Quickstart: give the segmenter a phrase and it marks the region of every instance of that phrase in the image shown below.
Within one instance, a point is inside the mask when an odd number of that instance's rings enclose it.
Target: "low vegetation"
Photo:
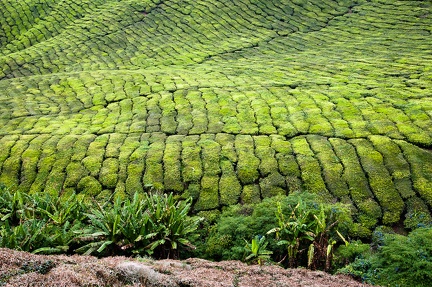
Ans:
[[[253,260],[260,263],[265,262],[277,262],[287,267],[296,267],[301,266],[330,271],[334,247],[344,243],[351,234],[354,225],[348,205],[324,203],[313,194],[303,193],[296,193],[288,196],[273,197],[256,204],[233,206],[222,212],[217,224],[209,226],[207,239],[196,244],[200,255],[209,259],[226,260]],[[245,248],[245,239],[247,243]]]
[[[212,223],[202,218],[188,216],[192,199],[176,201],[172,194],[153,193],[135,194],[130,198],[115,198],[102,204],[73,194],[64,196],[57,200],[46,195],[29,195],[2,189],[0,199],[0,246],[33,253],[52,254],[93,254],[98,256],[123,255],[138,257],[169,258],[180,258],[192,255],[213,260],[241,260],[250,264],[269,265],[279,265],[292,268],[303,266],[313,270],[317,269],[345,274],[372,284],[396,286],[402,282],[404,286],[427,286],[432,278],[429,271],[432,263],[432,222],[420,225],[407,236],[395,234],[390,228],[380,227],[375,230],[370,244],[355,240],[355,225],[349,205],[337,203],[325,203],[314,194],[302,193],[273,197],[256,204],[231,206],[223,211],[217,220]]]
[[[0,246],[35,253],[53,254],[58,253],[72,254],[73,253],[92,254],[100,256],[119,255],[151,255],[156,258],[178,258],[180,248],[195,248],[190,242],[196,233],[201,219],[197,217],[192,217],[188,215],[191,205],[191,199],[176,202],[172,194],[168,195],[155,193],[135,194],[132,199],[115,198],[113,202],[108,201],[103,204],[72,194],[57,198],[46,195],[35,194],[31,195],[24,194],[18,191],[1,190],[0,199]]]
[[[413,231],[406,236],[390,233],[377,232],[373,250],[364,250],[359,253],[353,262],[337,272],[350,275],[369,283],[384,286],[401,286],[424,287],[429,286],[432,279],[432,274],[430,271],[432,267],[432,226],[419,228]]]

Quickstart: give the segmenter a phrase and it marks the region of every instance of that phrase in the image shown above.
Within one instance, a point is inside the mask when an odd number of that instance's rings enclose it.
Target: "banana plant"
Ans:
[[[252,239],[251,243],[249,243],[245,240],[246,244],[245,249],[249,254],[245,259],[245,261],[250,262],[256,262],[260,265],[269,260],[270,260],[270,255],[274,253],[273,252],[265,249],[267,247],[268,243],[266,240],[265,236],[261,236],[257,235]]]
[[[322,204],[319,207],[319,211],[317,214],[313,214],[314,222],[314,227],[313,231],[315,240],[310,244],[308,251],[308,267],[313,269],[317,269],[323,262],[324,266],[324,270],[326,271],[330,270],[333,253],[334,245],[338,242],[331,235],[332,231],[334,230],[339,238],[346,244],[348,244],[347,240],[343,236],[339,231],[335,229],[339,221],[336,216],[331,215],[338,210],[330,211],[329,216],[326,212],[326,210]]]
[[[296,261],[300,246],[300,244],[308,241],[313,242],[315,234],[313,232],[314,222],[311,218],[311,214],[305,203],[301,199],[293,209],[292,207],[290,215],[286,220],[280,202],[277,203],[277,210],[276,215],[279,227],[276,227],[268,231],[267,234],[275,233],[278,241],[277,245],[284,245],[287,249],[288,263],[291,268],[296,267]]]

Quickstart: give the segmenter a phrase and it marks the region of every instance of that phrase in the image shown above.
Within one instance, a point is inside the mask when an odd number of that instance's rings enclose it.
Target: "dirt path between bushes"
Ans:
[[[312,271],[304,269],[286,269],[276,266],[250,266],[238,261],[212,262],[195,258],[182,261],[170,260],[141,260],[122,257],[111,257],[99,259],[91,256],[39,255],[5,249],[0,249],[0,286],[12,287],[37,286],[54,286],[58,287],[65,286],[113,286],[196,287],[214,287],[219,286],[242,287],[263,286],[268,287],[285,286],[296,287],[300,286],[317,287],[325,286],[338,287],[348,287],[371,286],[360,283],[346,276],[335,276],[319,271]]]

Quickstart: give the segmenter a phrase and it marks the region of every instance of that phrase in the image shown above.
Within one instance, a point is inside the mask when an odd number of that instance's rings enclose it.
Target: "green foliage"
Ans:
[[[78,196],[74,193],[69,194],[71,195],[56,196],[52,196],[48,194],[36,195],[33,197],[33,206],[36,217],[45,220],[52,222],[54,225],[63,226],[68,222],[81,221],[84,219],[83,213],[86,209],[84,202],[84,197]]]
[[[241,259],[245,258],[244,251],[244,243],[245,239],[268,233],[278,233],[277,238],[267,237],[266,250],[273,252],[271,259],[275,261],[283,261],[289,251],[291,261],[287,265],[307,266],[307,255],[303,250],[309,246],[312,242],[316,243],[316,248],[311,257],[315,260],[313,268],[325,269],[326,258],[319,253],[321,249],[327,250],[329,243],[334,244],[341,239],[340,235],[347,234],[352,225],[352,220],[348,209],[340,204],[319,203],[319,199],[316,195],[305,193],[297,193],[286,196],[280,196],[264,199],[261,203],[231,206],[223,211],[215,226],[209,229],[207,242],[197,243],[205,246],[198,246],[199,255],[207,258],[220,260]],[[250,259],[257,257],[253,255]]]
[[[368,283],[386,286],[429,286],[432,279],[432,275],[430,271],[432,267],[432,228],[418,228],[406,236],[395,234],[384,234],[382,240],[382,245],[375,252],[370,255],[367,254],[362,257],[358,257],[354,262],[339,270],[339,273],[347,274],[359,278]]]
[[[355,146],[363,168],[368,176],[369,184],[383,211],[383,224],[389,224],[396,223],[399,219],[404,207],[404,202],[395,188],[387,169],[384,167],[382,155],[379,152],[375,151],[369,142],[365,140],[352,140],[351,142]]]
[[[408,229],[415,229],[421,227],[427,227],[432,226],[432,218],[427,206],[420,198],[416,197],[411,197],[407,202],[407,211],[405,215],[404,226]]]
[[[361,258],[368,254],[368,253],[371,249],[370,245],[368,244],[363,243],[359,240],[355,240],[350,242],[348,243],[350,244],[341,245],[338,247],[335,253],[335,266],[337,266],[342,267],[351,263],[358,258]]]
[[[196,248],[190,244],[190,239],[194,238],[199,222],[203,219],[196,217],[189,217],[188,214],[191,208],[192,202],[192,198],[182,201],[176,202],[172,193],[168,195],[166,194],[161,195],[157,194],[150,195],[146,194],[145,199],[148,203],[148,208],[149,220],[154,224],[153,231],[156,234],[153,243],[149,246],[151,250],[156,250],[159,257],[171,258],[170,257],[178,258],[180,245],[183,245],[187,247]]]
[[[304,190],[321,195],[327,200],[350,204],[355,216],[351,235],[367,238],[378,224],[396,225],[403,220],[407,230],[429,222],[432,205],[432,154],[428,149],[432,146],[431,103],[430,13],[431,1],[398,1],[396,5],[388,5],[387,1],[345,0],[323,1],[251,1],[180,1],[142,0],[112,1],[103,0],[45,1],[1,1],[0,13],[0,181],[23,193],[59,195],[70,189],[99,200],[113,195],[123,197],[144,191],[143,184],[194,199],[193,211],[215,211],[232,204],[260,202],[263,198]]]
[[[85,176],[78,182],[77,187],[78,191],[83,193],[84,195],[89,196],[97,196],[102,190],[102,186],[98,180],[91,176]]]
[[[54,197],[39,194],[29,195],[22,194],[18,191],[14,192],[7,190],[2,190],[0,197],[2,204],[2,219],[0,223],[0,246],[36,253],[65,253],[69,251],[69,246],[73,244],[77,232],[81,227],[82,213],[85,208],[81,200],[73,194],[66,198]],[[4,205],[5,201],[10,204]]]
[[[27,216],[29,210],[25,204],[29,199],[28,195],[20,192],[12,192],[4,186],[0,186],[0,224],[16,225],[23,221]]]
[[[132,200],[127,199],[123,201],[120,197],[116,198],[112,206],[96,204],[86,215],[89,219],[91,224],[79,237],[82,241],[90,241],[89,243],[76,250],[85,254],[97,253],[106,255],[119,254],[131,255],[144,253],[160,258],[178,257],[180,245],[191,247],[188,237],[193,235],[197,228],[200,219],[187,217],[190,209],[192,200],[176,202],[172,194],[144,194],[144,197],[136,192]]]
[[[333,149],[330,142],[326,138],[318,136],[312,136],[310,142],[311,148],[317,156],[318,159],[322,168],[323,176],[326,183],[332,195],[338,198],[343,198],[349,196],[349,190],[346,182],[343,177],[343,166],[340,159],[338,158]]]
[[[203,176],[201,180],[201,187],[198,199],[194,207],[197,211],[206,210],[216,209],[219,205],[219,200],[218,187],[219,177],[215,176]]]
[[[253,140],[251,136],[243,135],[238,135],[235,140],[235,147],[238,158],[237,169],[237,173],[240,180],[242,184],[249,184],[253,182],[259,178],[258,167],[260,162],[258,158],[250,151],[254,151],[254,145]]]
[[[0,247],[4,247],[18,250],[22,251],[33,252],[41,247],[46,246],[47,242],[47,226],[46,222],[38,219],[27,219],[20,224],[15,226],[10,226],[7,222],[0,227]]]
[[[164,164],[164,185],[165,189],[180,192],[183,190],[183,184],[181,178],[181,160],[180,162],[181,154],[181,140],[185,137],[181,136],[174,136],[167,139],[166,148],[164,152],[164,156],[163,160]]]
[[[307,255],[307,266],[313,269],[319,269],[330,270],[333,254],[333,247],[337,242],[338,237],[347,243],[344,237],[336,228],[340,228],[346,232],[351,224],[350,212],[347,208],[340,205],[328,205],[320,204],[319,207],[315,206],[308,206],[301,198],[295,206],[289,206],[289,212],[286,217],[279,202],[276,214],[278,221],[278,226],[268,231],[267,234],[276,233],[277,244],[286,247],[288,259],[288,265],[292,268],[298,264],[300,248],[306,248],[305,246],[309,245]]]
[[[233,167],[232,163],[228,161],[221,161],[220,166],[221,164],[222,174],[219,184],[219,189],[221,205],[231,205],[237,203],[240,196],[242,187],[237,178]]]
[[[314,239],[314,235],[312,232],[315,222],[309,218],[311,214],[306,205],[302,200],[293,209],[291,206],[291,211],[287,220],[283,214],[281,205],[278,201],[276,216],[279,227],[276,227],[268,231],[267,234],[275,233],[278,241],[278,245],[286,246],[289,265],[291,268],[295,267],[300,246],[301,241],[308,241],[312,242]]]
[[[242,202],[246,204],[251,204],[260,202],[260,189],[258,185],[244,185],[243,188],[242,192],[241,197]]]
[[[116,185],[118,178],[118,160],[113,158],[108,158],[104,160],[99,176],[99,179],[102,185],[108,188],[114,188]]]
[[[268,243],[265,238],[265,236],[261,236],[257,235],[252,239],[251,243],[249,243],[245,240],[246,243],[245,248],[246,253],[248,253],[247,257],[245,257],[245,261],[254,263],[255,262],[261,265],[263,264],[270,259],[270,255],[274,252],[264,249],[267,247]]]
[[[48,194],[35,194],[29,195],[23,194],[18,191],[12,192],[2,187],[0,197],[0,247],[6,247],[36,253],[67,253],[78,252],[86,254],[110,255],[119,254],[129,255],[146,254],[161,258],[179,257],[181,248],[195,248],[190,242],[197,234],[197,228],[202,218],[188,216],[192,202],[192,198],[177,202],[172,194],[145,194],[135,193],[132,199],[116,196],[113,203],[107,201],[103,204],[96,201],[84,201],[85,197],[74,193],[57,196],[52,196]]]
[[[77,249],[78,252],[85,251],[85,255],[92,254],[95,250],[99,253],[105,252],[108,254],[121,251],[123,240],[121,237],[121,230],[126,222],[121,221],[122,211],[123,206],[120,197],[117,197],[112,207],[106,207],[97,203],[94,203],[98,206],[93,208],[86,215],[89,219],[91,227],[83,231],[82,238],[89,239],[91,242]],[[131,206],[130,202],[127,202],[127,206]],[[129,244],[129,242],[125,242],[125,244]]]

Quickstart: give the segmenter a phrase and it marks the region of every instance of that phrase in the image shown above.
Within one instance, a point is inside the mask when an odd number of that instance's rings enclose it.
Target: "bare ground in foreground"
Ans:
[[[358,282],[346,276],[335,276],[319,271],[313,271],[302,269],[286,269],[276,266],[249,266],[239,261],[212,262],[200,259],[190,259],[182,261],[170,260],[155,261],[151,260],[140,260],[123,257],[112,257],[100,259],[90,256],[38,255],[6,249],[0,249],[0,286],[102,286],[131,286],[198,287],[231,286],[235,287],[258,286],[270,287],[275,286],[288,286],[292,287],[303,286],[319,286],[346,287],[369,286]]]

